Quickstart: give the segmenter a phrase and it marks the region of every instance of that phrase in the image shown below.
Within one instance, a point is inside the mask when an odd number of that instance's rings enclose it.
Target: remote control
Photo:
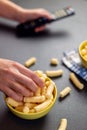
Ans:
[[[75,13],[74,9],[70,7],[68,7],[58,10],[56,10],[53,14],[52,12],[53,18],[51,19],[50,20],[44,17],[41,17],[35,20],[31,21],[27,21],[21,24],[17,25],[17,29],[16,27],[17,31],[17,34],[20,36],[24,35],[29,34],[35,33],[35,28],[42,26],[48,23],[52,23],[53,22],[64,18],[70,16],[74,15]]]

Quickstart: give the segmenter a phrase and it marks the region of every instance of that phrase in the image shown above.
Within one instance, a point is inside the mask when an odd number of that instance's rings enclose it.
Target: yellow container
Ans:
[[[79,54],[82,64],[86,69],[87,67],[87,40],[86,40],[82,42],[79,47]]]
[[[6,102],[6,99],[5,102],[10,111],[15,115],[23,119],[32,120],[40,118],[48,114],[54,105],[56,101],[57,97],[57,89],[55,85],[54,87],[53,96],[54,96],[52,101],[45,109],[40,111],[41,112],[30,113],[26,113],[20,112],[16,110],[10,105]],[[50,78],[49,80],[51,80]]]

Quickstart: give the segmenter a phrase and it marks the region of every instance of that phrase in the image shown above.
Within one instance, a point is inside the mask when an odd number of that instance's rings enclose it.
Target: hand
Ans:
[[[41,8],[39,9],[25,9],[18,5],[10,1],[6,0],[5,1],[3,0],[1,1],[0,2],[0,16],[3,17],[13,20],[18,21],[16,22],[22,23],[28,20],[32,20],[36,19],[40,17],[45,17],[49,19],[52,19],[53,16],[46,10]],[[36,33],[37,32],[44,30],[45,26],[41,26],[41,27],[35,29]]]
[[[5,59],[0,59],[0,90],[6,94],[8,96],[9,96],[18,101],[22,101],[23,100],[23,96],[33,96],[33,93],[36,92],[37,88],[37,86],[42,87],[44,86],[44,84],[42,80],[32,71],[28,69],[22,65],[14,61],[9,60]]]
[[[49,19],[52,19],[53,15],[52,17],[52,13],[51,15],[47,10],[43,9],[30,9],[32,10],[27,9],[23,9],[21,12],[21,16],[20,23],[24,22],[28,20],[31,20],[29,21],[34,20],[41,17],[45,17]],[[41,31],[45,29],[45,26],[41,26],[41,27],[35,29],[35,32],[37,32]]]

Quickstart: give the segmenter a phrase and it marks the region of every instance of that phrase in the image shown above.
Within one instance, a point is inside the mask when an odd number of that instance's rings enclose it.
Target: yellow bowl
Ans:
[[[79,47],[79,54],[82,64],[86,69],[87,67],[87,40],[86,40],[82,42]]]
[[[46,115],[47,115],[54,105],[56,101],[57,97],[57,89],[55,85],[53,93],[54,97],[51,103],[43,110],[39,112],[33,113],[26,113],[20,112],[16,110],[10,105],[6,102],[6,99],[5,102],[10,111],[15,115],[23,119],[32,120],[40,118]]]

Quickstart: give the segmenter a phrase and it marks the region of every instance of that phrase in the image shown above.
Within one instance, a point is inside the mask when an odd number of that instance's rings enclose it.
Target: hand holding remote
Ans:
[[[75,14],[75,13],[74,9],[70,7],[66,7],[66,8],[59,10],[56,11],[52,14],[53,18],[51,19],[49,19],[45,17],[41,17],[35,20],[29,21],[27,21],[23,23],[18,25],[17,28],[17,33],[20,37],[21,36],[28,34],[32,34],[35,33],[35,29],[38,27],[44,26],[45,24],[50,23],[54,21],[59,20],[64,18]]]

